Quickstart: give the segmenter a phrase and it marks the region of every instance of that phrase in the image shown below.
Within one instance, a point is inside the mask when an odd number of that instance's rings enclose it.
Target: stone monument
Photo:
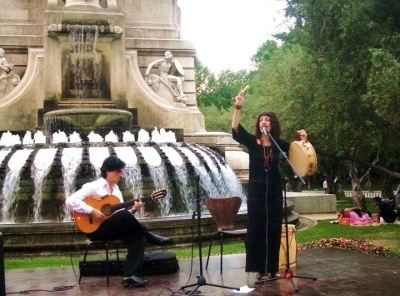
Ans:
[[[0,31],[0,45],[7,53],[7,61],[15,65],[15,73],[23,78],[15,91],[1,97],[0,104],[0,111],[9,117],[0,119],[0,131],[23,131],[43,128],[43,114],[57,109],[92,108],[116,108],[130,111],[133,115],[133,125],[150,130],[156,126],[182,131],[182,134],[201,132],[205,131],[204,116],[198,109],[196,100],[194,64],[195,50],[191,42],[181,39],[180,10],[176,0],[131,0],[127,1],[107,0],[30,0],[5,0],[0,15],[1,24]],[[155,92],[145,82],[145,71],[151,62],[164,56],[166,51],[174,52],[175,58],[180,61],[183,76],[179,85],[181,99],[185,94],[185,100],[173,100]],[[84,87],[80,94],[76,92],[80,83]],[[88,45],[91,38],[96,45]],[[77,41],[84,41],[82,45],[78,45]],[[78,50],[83,53],[79,59]],[[77,77],[81,70],[83,75]]]
[[[0,133],[8,131],[22,133],[26,131],[44,130],[44,114],[55,111],[61,121],[64,117],[58,115],[67,108],[70,115],[72,110],[81,109],[80,114],[90,113],[90,109],[105,109],[106,114],[111,113],[110,109],[117,109],[132,113],[132,132],[136,132],[141,128],[149,131],[158,126],[176,132],[178,140],[190,143],[198,143],[212,146],[221,152],[235,171],[239,172],[239,178],[246,178],[248,157],[232,139],[230,134],[206,131],[204,117],[197,105],[196,97],[194,60],[197,54],[191,42],[181,38],[180,10],[175,0],[3,0],[2,4],[5,9],[0,10],[0,47],[6,51],[8,62],[14,64],[14,74],[22,79],[14,89],[0,96],[0,112],[8,115],[0,117]],[[160,77],[160,73],[151,73],[148,68],[155,61],[164,60],[166,52],[173,56],[176,71],[167,75],[165,84],[159,83],[158,89],[149,79]],[[48,114],[47,118],[53,118],[53,114]]]

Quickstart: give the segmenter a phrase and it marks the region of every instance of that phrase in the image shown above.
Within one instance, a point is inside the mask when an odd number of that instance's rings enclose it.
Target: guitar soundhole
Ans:
[[[112,207],[109,205],[103,205],[101,209],[101,211],[104,215],[109,216],[113,213]]]

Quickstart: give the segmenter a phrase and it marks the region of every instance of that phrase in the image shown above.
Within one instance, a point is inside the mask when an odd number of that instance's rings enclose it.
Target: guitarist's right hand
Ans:
[[[93,209],[91,213],[92,218],[97,221],[102,221],[106,219],[106,216],[100,211],[94,208]]]

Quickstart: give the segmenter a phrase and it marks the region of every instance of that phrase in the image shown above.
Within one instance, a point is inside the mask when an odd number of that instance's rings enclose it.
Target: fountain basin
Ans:
[[[103,136],[112,130],[117,134],[121,134],[125,131],[131,130],[132,126],[132,113],[124,110],[107,108],[85,108],[83,109],[65,109],[50,111],[44,114],[43,118],[47,133],[50,138],[52,134],[60,130],[68,134],[72,134],[74,131],[81,134],[82,137],[86,137],[91,131],[95,131]]]
[[[88,240],[85,234],[76,229],[72,222],[53,223],[8,224],[2,224],[2,233],[4,237],[4,248],[8,257],[25,255],[45,255],[50,253],[57,254],[57,253],[74,252],[81,254],[87,244]],[[174,248],[189,247],[198,242],[197,232],[197,226],[194,221],[192,215],[182,215],[180,216],[157,218],[139,218],[138,220],[150,231],[160,235],[170,237],[175,243]],[[202,206],[202,211],[200,223],[202,240],[208,241],[216,230],[214,221],[206,209]],[[235,220],[235,224],[236,228],[246,228],[247,218],[247,210],[244,205],[239,212]],[[288,223],[298,225],[299,219],[299,215],[291,211],[292,203],[287,204],[289,208]],[[236,241],[242,241],[242,238],[234,237],[228,237],[223,240]],[[147,250],[158,249],[162,248],[151,245],[147,245]],[[282,223],[286,222],[283,218]]]
[[[19,224],[2,224],[2,231],[4,242],[4,249],[8,257],[34,254],[37,255],[54,254],[59,253],[66,254],[66,251],[75,252],[81,254],[88,241],[86,235],[78,230],[76,228],[72,222],[66,222],[64,223],[41,223]],[[139,219],[139,221],[150,231],[159,235],[171,237],[175,243],[174,247],[187,247],[197,242],[197,227],[191,215],[186,215],[182,216],[146,219]],[[207,241],[215,230],[215,225],[211,217],[208,213],[204,212],[201,219],[202,238]],[[237,226],[241,228],[246,228],[247,213],[243,212],[238,215],[236,222]],[[148,250],[162,248],[150,245],[146,247]]]

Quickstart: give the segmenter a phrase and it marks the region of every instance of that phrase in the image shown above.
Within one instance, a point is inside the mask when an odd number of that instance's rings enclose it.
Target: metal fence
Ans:
[[[365,197],[366,198],[374,198],[376,196],[382,197],[382,192],[380,191],[362,191],[362,193]],[[348,197],[352,197],[352,192],[350,191],[345,191],[345,196]],[[396,191],[392,192],[396,195]]]
[[[379,191],[362,191],[362,192],[366,199],[367,198],[372,198],[376,196],[382,197],[382,193]],[[352,196],[352,191],[344,191],[345,197],[351,198]],[[324,194],[324,191],[320,191],[317,190],[313,191],[301,191],[304,192],[309,192],[321,194]],[[396,194],[396,191],[394,191],[394,194]]]

